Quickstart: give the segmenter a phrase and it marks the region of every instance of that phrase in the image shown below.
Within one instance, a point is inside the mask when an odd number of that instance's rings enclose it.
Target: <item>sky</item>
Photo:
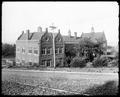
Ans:
[[[40,26],[42,27],[43,31],[44,31],[46,27],[49,27],[53,22],[56,27],[57,27],[56,32],[59,28],[60,30],[62,35],[68,35],[68,30],[71,30],[71,34],[74,35],[74,32],[77,32],[77,36],[80,36],[82,32],[84,33],[88,33],[91,31],[91,27],[94,27],[95,32],[104,32],[105,33],[108,44],[109,45],[114,46],[118,45],[118,40],[119,40],[118,36],[119,30],[118,32],[119,20],[119,16],[118,18],[119,12],[119,7],[117,2],[3,2],[2,5],[2,42],[5,43],[15,43],[15,42],[22,32],[22,31],[26,31],[28,29],[32,32],[37,31],[37,27]]]

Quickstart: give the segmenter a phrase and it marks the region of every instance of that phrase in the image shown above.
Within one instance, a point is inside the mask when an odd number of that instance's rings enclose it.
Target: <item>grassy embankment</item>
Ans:
[[[104,95],[104,94],[108,95],[112,94],[112,95],[117,93],[118,91],[118,78],[114,77],[114,75],[108,75],[110,76],[104,75],[80,75],[74,74],[54,73],[41,73],[25,72],[3,72],[2,75],[2,93],[8,95],[8,94],[11,95],[17,94],[20,95],[52,95],[71,95],[71,93],[67,92],[60,92],[49,89],[47,89],[41,88],[41,86],[58,89],[74,92],[76,92],[80,94],[86,94],[93,95],[98,94]],[[104,84],[109,81],[112,81],[105,85]],[[94,90],[96,91],[91,91],[91,87]],[[114,82],[113,80],[115,80],[115,84]],[[18,84],[19,83],[21,84]]]

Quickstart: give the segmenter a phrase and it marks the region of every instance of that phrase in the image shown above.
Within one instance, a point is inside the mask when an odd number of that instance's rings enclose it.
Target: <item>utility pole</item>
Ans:
[[[51,35],[53,35],[53,59],[54,63],[53,61],[54,65],[54,68],[56,68],[56,64],[55,55],[55,43],[54,38],[54,34]],[[50,30],[53,30],[53,34],[54,33],[54,29],[58,28],[53,25],[55,24],[50,25],[52,26],[48,26],[52,29]]]

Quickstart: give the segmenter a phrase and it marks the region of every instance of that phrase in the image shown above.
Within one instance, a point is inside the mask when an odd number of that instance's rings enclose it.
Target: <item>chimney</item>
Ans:
[[[21,35],[25,34],[24,33],[24,32],[23,30]]]
[[[91,28],[91,33],[94,33],[94,27]]]
[[[37,29],[37,32],[42,32],[42,27],[39,26]]]
[[[69,29],[68,34],[68,36],[71,37],[71,31]]]
[[[59,28],[58,33],[60,33],[60,29]]]
[[[46,28],[46,32],[48,32],[48,28]]]
[[[26,39],[29,40],[29,36],[30,32],[29,30],[30,29],[26,30]]]
[[[19,36],[17,40],[19,40],[24,33],[24,32],[23,30],[20,36]]]
[[[77,32],[74,32],[75,38],[77,38]]]

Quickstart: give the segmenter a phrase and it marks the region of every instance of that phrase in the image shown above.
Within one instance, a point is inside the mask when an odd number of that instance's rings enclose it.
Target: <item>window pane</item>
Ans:
[[[48,48],[47,50],[47,54],[51,54],[51,48]]]
[[[29,50],[29,53],[32,53],[32,50]]]
[[[50,66],[51,64],[51,60],[47,60],[47,66]]]
[[[23,47],[22,49],[22,53],[25,53],[25,49]]]
[[[38,54],[38,50],[34,50],[34,54]]]
[[[42,60],[42,64],[40,65],[45,65],[45,60]]]
[[[44,47],[42,50],[42,54],[46,54],[46,49]]]
[[[62,48],[59,48],[59,53],[62,53]]]
[[[56,54],[60,53],[58,52],[59,50],[59,48],[56,48],[55,51]]]

